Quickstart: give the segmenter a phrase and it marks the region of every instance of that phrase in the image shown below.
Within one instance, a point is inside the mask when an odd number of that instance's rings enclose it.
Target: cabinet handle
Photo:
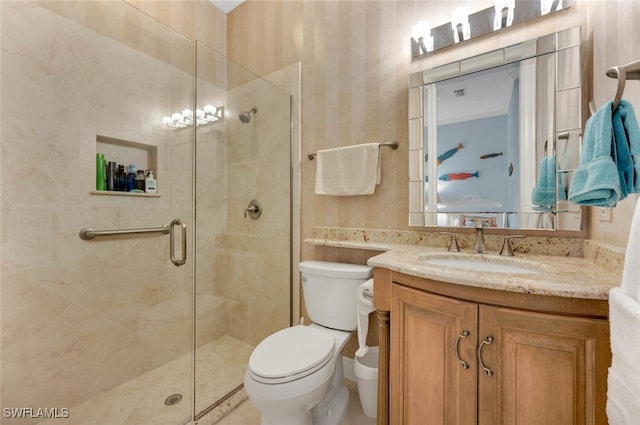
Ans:
[[[481,341],[478,347],[477,352],[477,358],[480,365],[485,372],[488,376],[493,376],[494,372],[489,368],[484,365],[482,358],[482,350],[484,345],[490,345],[494,340],[495,339],[491,336],[487,336],[483,341]]]
[[[459,344],[460,340],[465,338],[470,335],[469,331],[467,330],[463,330],[456,338],[454,346],[456,358],[458,362],[462,365],[463,369],[467,369],[469,368],[469,364],[461,359],[459,352]]]

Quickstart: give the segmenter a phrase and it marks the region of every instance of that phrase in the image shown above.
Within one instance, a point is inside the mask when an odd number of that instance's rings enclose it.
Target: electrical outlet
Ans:
[[[601,207],[600,209],[599,207],[599,221],[604,222],[611,222],[612,220],[612,214],[613,210],[614,209],[610,208]]]

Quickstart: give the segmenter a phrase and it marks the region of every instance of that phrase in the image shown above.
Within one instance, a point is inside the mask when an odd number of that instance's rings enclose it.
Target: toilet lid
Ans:
[[[249,367],[253,375],[270,380],[277,380],[295,375],[297,379],[305,372],[323,366],[327,363],[333,354],[334,348],[334,336],[329,332],[305,326],[300,325],[281,330],[269,336],[256,347],[249,360]]]

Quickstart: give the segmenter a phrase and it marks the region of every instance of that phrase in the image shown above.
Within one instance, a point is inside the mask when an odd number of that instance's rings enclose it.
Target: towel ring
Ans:
[[[606,71],[607,76],[618,79],[618,84],[616,94],[613,103],[613,111],[616,110],[622,98],[623,93],[625,88],[626,78],[626,71],[624,67],[616,66]]]

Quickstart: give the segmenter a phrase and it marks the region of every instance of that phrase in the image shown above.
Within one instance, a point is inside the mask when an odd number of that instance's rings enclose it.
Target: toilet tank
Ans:
[[[302,287],[305,305],[308,316],[316,324],[335,329],[350,331],[356,330],[357,324],[356,288],[372,277],[372,267],[367,266],[342,263],[317,261],[304,261],[299,264],[302,280]]]

